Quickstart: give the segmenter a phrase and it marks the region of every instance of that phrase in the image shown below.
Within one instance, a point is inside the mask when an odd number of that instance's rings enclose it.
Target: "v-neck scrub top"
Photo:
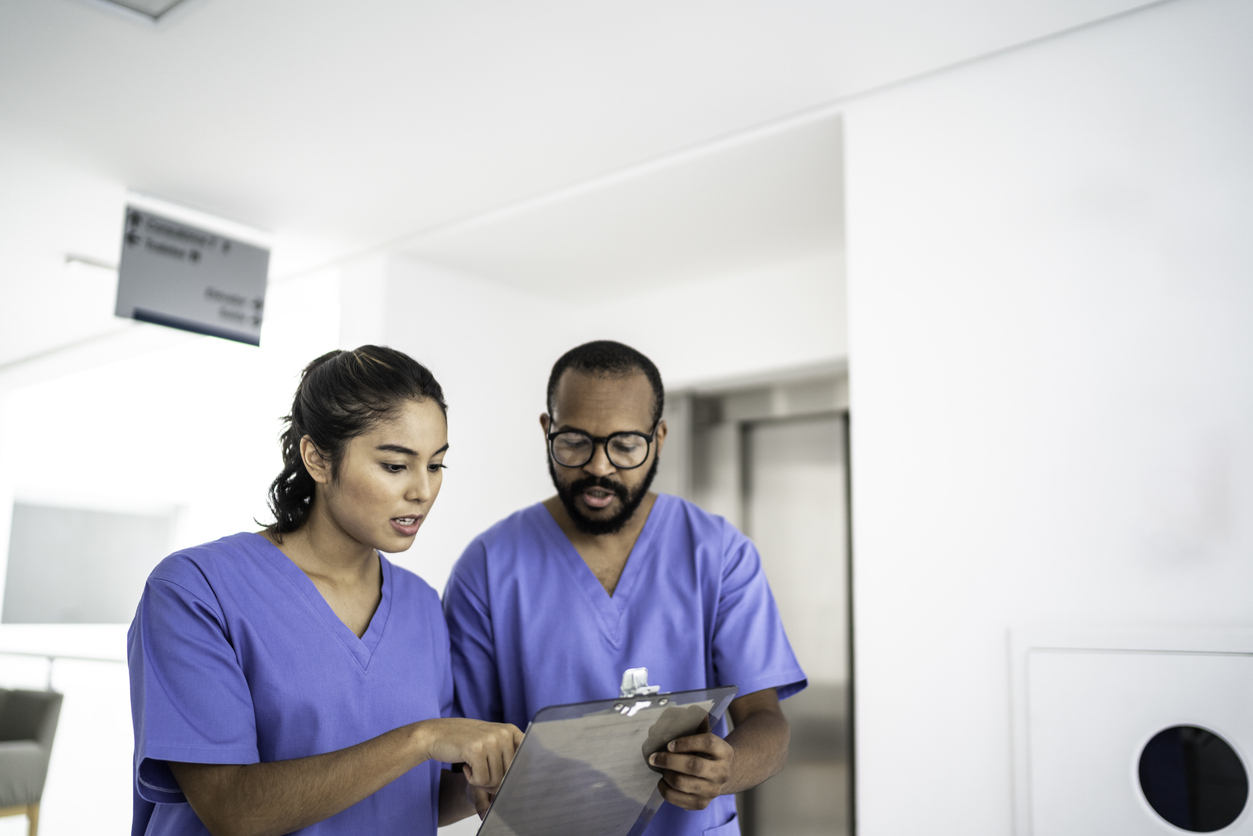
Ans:
[[[550,705],[617,697],[625,668],[648,667],[649,683],[669,692],[736,684],[740,696],[773,687],[783,699],[807,685],[786,636],[757,552],[751,541],[726,521],[678,497],[659,494],[610,597],[542,503],[510,515],[474,540],[456,564],[444,595],[456,685],[455,713],[525,727],[537,711]],[[719,796],[703,811],[685,811],[665,803],[645,832],[649,836],[710,833],[727,836],[738,833],[733,796]],[[714,730],[725,735],[725,723]]]
[[[300,758],[351,747],[410,722],[450,715],[453,696],[448,637],[437,594],[420,578],[380,557],[382,576],[381,600],[365,634],[359,639],[336,615],[305,573],[263,536],[245,532],[179,552],[163,560],[149,577],[127,639],[135,741],[133,834],[207,834],[173,778],[166,762],[245,764]],[[301,834],[436,834],[440,763],[427,761],[341,813],[297,832]]]

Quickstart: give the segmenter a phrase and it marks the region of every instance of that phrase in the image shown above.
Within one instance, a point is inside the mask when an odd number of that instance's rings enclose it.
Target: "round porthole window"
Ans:
[[[1247,772],[1237,753],[1223,738],[1208,730],[1193,726],[1181,725],[1165,729],[1154,736],[1141,751],[1138,768],[1139,783],[1146,799],[1155,812],[1169,823],[1189,832],[1213,832],[1228,826],[1236,820],[1246,805],[1249,789]]]

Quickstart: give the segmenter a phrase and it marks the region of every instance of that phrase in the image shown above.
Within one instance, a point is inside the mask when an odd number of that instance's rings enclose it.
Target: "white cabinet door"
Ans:
[[[1197,726],[1216,733],[1232,746],[1249,774],[1253,753],[1253,654],[1227,653],[1034,649],[1027,653],[1027,697],[1031,836],[1130,836],[1186,833],[1154,813],[1139,786],[1138,764],[1145,745],[1160,731],[1178,725]],[[1216,832],[1226,835],[1253,834],[1253,820],[1247,805],[1234,823]]]

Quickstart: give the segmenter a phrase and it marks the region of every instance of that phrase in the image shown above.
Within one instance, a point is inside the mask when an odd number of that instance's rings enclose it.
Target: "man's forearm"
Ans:
[[[735,729],[725,738],[735,751],[730,777],[723,789],[724,794],[738,793],[757,785],[781,771],[786,763],[790,734],[788,723],[782,713],[776,710],[758,710],[748,715],[735,724]]]

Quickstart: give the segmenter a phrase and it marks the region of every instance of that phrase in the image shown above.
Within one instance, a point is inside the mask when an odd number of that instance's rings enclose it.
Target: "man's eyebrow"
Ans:
[[[589,437],[593,437],[592,433],[583,429],[566,425],[561,425],[555,429],[551,430],[551,434],[566,432],[576,432],[581,433]],[[630,433],[637,433],[645,436],[649,434],[642,430],[620,430],[615,432]]]

